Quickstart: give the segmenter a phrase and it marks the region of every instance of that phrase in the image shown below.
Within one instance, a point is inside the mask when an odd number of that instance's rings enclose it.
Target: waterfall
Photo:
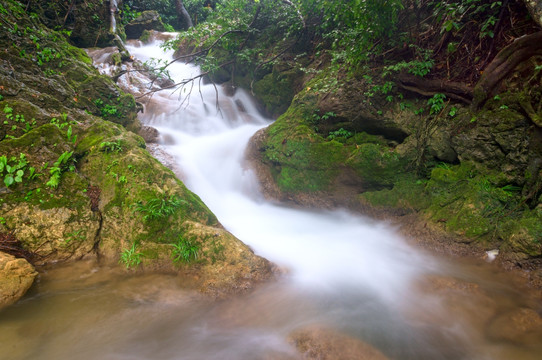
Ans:
[[[202,198],[226,228],[258,253],[284,269],[283,276],[239,297],[215,302],[183,287],[185,277],[169,274],[145,274],[104,267],[83,261],[43,271],[33,291],[20,303],[2,312],[0,331],[3,358],[14,360],[78,358],[82,360],[105,359],[210,360],[299,359],[292,336],[296,331],[320,327],[345,336],[352,341],[332,345],[343,349],[347,359],[349,349],[362,345],[369,349],[377,349],[391,359],[408,360],[507,359],[539,359],[542,352],[542,330],[534,327],[541,301],[529,298],[523,288],[516,287],[494,267],[484,262],[457,261],[453,264],[426,254],[408,244],[390,225],[344,211],[307,211],[270,203],[262,198],[254,173],[244,166],[243,155],[250,136],[273,121],[262,116],[248,94],[240,89],[233,93],[197,82],[182,89],[156,92],[146,106],[141,122],[158,128],[161,135],[161,149],[169,153],[180,169],[184,183]],[[162,53],[158,42],[145,45],[136,42],[127,45],[134,56],[144,61],[157,56],[171,61],[172,53]],[[176,63],[168,70],[176,83],[199,74],[198,66]],[[137,72],[119,78],[119,84],[133,91],[146,80]],[[326,343],[316,343],[313,349],[326,356]],[[105,59],[107,54],[94,50],[97,57]]]
[[[118,7],[117,6],[117,0],[110,0],[110,7],[109,5],[110,11],[110,33],[115,34],[116,34],[116,19],[115,15],[117,11]]]

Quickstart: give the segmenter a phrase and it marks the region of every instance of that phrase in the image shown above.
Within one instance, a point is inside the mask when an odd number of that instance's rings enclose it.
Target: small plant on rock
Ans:
[[[179,196],[175,195],[172,195],[161,198],[155,198],[150,200],[145,204],[139,201],[136,205],[136,210],[144,215],[143,217],[145,221],[155,220],[157,219],[166,218],[175,213],[186,201],[182,200]]]
[[[127,269],[131,267],[135,267],[139,265],[141,262],[142,253],[136,252],[136,245],[134,242],[131,247],[132,248],[126,249],[121,253],[121,257],[120,258],[119,263],[124,264]]]
[[[99,147],[100,151],[107,153],[118,153],[123,151],[121,140],[117,140],[112,142],[106,141],[107,142],[102,142]]]
[[[199,255],[199,246],[196,242],[189,239],[186,239],[181,236],[179,236],[177,244],[173,244],[174,249],[172,255],[173,261],[177,263],[181,262],[188,263],[197,260]]]

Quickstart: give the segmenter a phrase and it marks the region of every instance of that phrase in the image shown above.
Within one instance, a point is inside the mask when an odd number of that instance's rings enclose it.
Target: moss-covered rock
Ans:
[[[500,248],[501,258],[516,264],[523,264],[541,256],[540,212],[542,195],[542,131],[527,118],[520,107],[521,94],[508,93],[490,100],[483,109],[474,113],[463,106],[443,103],[439,116],[428,111],[428,99],[397,96],[390,87],[385,98],[382,84],[372,84],[369,77],[348,77],[331,69],[319,69],[296,96],[287,111],[269,128],[261,131],[253,138],[249,154],[262,182],[264,191],[269,197],[311,206],[346,206],[376,213],[383,211],[400,214],[413,211],[454,235],[458,242],[471,243],[477,248]],[[272,80],[271,73],[265,80]]]
[[[29,11],[35,14],[45,25],[51,29],[62,29],[68,34],[70,39],[76,46],[83,47],[92,47],[96,46],[103,47],[112,45],[113,37],[110,33],[110,0],[76,0],[68,3],[64,1],[56,0],[49,1],[34,1],[29,4]],[[121,26],[117,26],[117,33],[123,38],[125,38],[124,31]],[[115,16],[117,24],[122,24],[118,10]]]
[[[298,88],[302,73],[300,71],[293,69],[282,70],[275,66],[273,71],[254,83],[253,88],[254,95],[262,102],[267,113],[274,117],[283,114],[288,108],[295,94],[296,89]]]
[[[102,76],[89,65],[90,61],[85,53],[70,46],[62,36],[29,19],[14,1],[0,0],[2,6],[13,6],[15,10],[9,10],[0,27],[2,34],[0,41],[7,50],[0,64],[0,116],[2,123],[0,137],[0,232],[12,234],[20,241],[25,251],[32,253],[34,263],[39,264],[93,257],[109,263],[122,263],[132,269],[166,270],[183,273],[196,279],[194,283],[204,292],[218,296],[243,290],[271,276],[271,265],[222,228],[215,217],[197,195],[190,192],[174,174],[150,155],[142,138],[129,130],[139,130],[134,97],[121,91],[109,78]],[[42,63],[31,60],[45,46],[50,49],[51,59]],[[190,241],[197,256],[183,258],[183,241]],[[11,26],[20,23],[29,25],[26,33],[16,31]],[[37,46],[27,32],[40,35]]]
[[[157,11],[151,10],[146,11],[142,11],[141,15],[129,22],[125,27],[126,37],[129,39],[136,39],[140,38],[145,31],[154,30],[161,31],[165,31],[164,25]]]

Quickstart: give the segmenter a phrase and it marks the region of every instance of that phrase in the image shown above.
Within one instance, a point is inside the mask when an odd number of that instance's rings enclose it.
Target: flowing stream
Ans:
[[[269,203],[262,198],[254,174],[244,166],[243,155],[250,137],[258,130],[270,124],[271,120],[262,116],[248,94],[239,89],[231,97],[221,88],[196,83],[192,89],[156,93],[142,118],[143,122],[158,129],[162,140],[161,149],[174,159],[187,186],[201,197],[227,229],[260,254],[286,270],[286,275],[276,281],[261,286],[252,293],[224,301],[214,302],[184,288],[179,278],[167,275],[134,276],[116,268],[103,268],[89,262],[54,268],[45,273],[24,300],[0,314],[0,359],[286,359],[299,358],[290,340],[292,331],[318,326],[341,333],[369,344],[391,359],[538,359],[542,351],[541,328],[519,327],[520,337],[506,330],[513,316],[541,313],[540,299],[533,299],[509,276],[490,264],[467,261],[453,263],[426,254],[410,245],[389,225],[343,211],[305,211]],[[171,58],[154,43],[146,46],[132,45],[128,47],[131,54],[144,61],[152,57]],[[196,75],[199,70],[195,66],[176,63],[169,70],[176,81]]]

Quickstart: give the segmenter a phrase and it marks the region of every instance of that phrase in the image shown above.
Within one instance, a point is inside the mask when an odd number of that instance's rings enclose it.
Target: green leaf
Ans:
[[[10,174],[9,174],[4,178],[4,182],[7,187],[8,187],[14,183],[14,179],[12,175]]]
[[[14,182],[20,183],[22,182],[22,178],[24,174],[24,171],[22,170],[18,170],[14,179],[16,181]]]

